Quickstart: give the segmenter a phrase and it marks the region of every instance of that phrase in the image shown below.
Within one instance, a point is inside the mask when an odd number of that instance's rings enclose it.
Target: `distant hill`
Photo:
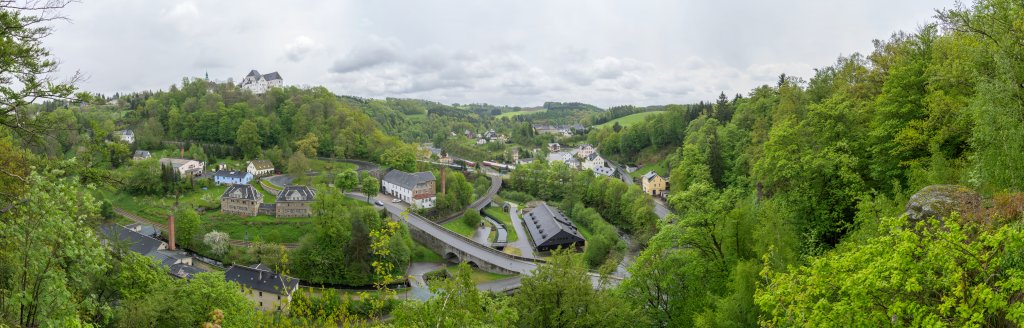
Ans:
[[[595,126],[596,128],[609,127],[614,126],[615,122],[616,123],[623,127],[627,127],[644,121],[647,117],[652,115],[664,113],[666,111],[652,111],[648,112],[643,112],[630,115],[618,118]]]

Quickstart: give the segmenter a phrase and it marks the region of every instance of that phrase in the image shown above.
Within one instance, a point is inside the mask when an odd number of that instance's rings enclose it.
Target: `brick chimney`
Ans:
[[[169,216],[167,226],[169,236],[168,241],[169,242],[168,247],[169,250],[176,250],[175,239],[174,216],[173,212]]]
[[[440,170],[441,190],[441,194],[444,195],[446,194],[446,166],[441,165]]]

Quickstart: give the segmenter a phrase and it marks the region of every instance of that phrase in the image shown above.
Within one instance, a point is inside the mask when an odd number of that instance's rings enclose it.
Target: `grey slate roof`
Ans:
[[[221,199],[229,198],[234,199],[256,200],[262,202],[263,196],[256,188],[250,185],[235,184],[228,187],[222,195]]]
[[[192,279],[195,274],[201,273],[207,271],[197,267],[184,264],[174,264],[169,267],[170,273],[174,276],[180,278]]]
[[[125,226],[125,228],[135,231],[143,235],[153,237],[157,237],[161,232],[153,226],[149,225],[146,225],[138,223],[134,223]]]
[[[412,190],[417,184],[425,182],[434,181],[435,177],[432,173],[428,172],[407,173],[399,170],[392,170],[385,175],[383,180],[387,182],[401,187],[407,189]]]
[[[299,285],[299,279],[278,274],[261,265],[254,267],[250,267],[239,265],[234,265],[225,270],[225,280],[236,282],[241,285],[254,290],[283,295],[288,294],[284,291],[293,291]]]
[[[276,196],[276,202],[306,202],[313,201],[315,197],[315,191],[312,189],[305,186],[287,186]]]
[[[150,158],[151,157],[151,153],[149,151],[143,150],[136,150],[133,156],[134,157],[146,158]]]
[[[584,242],[584,239],[576,227],[561,211],[546,204],[542,204],[529,212],[523,215],[524,224],[538,249],[545,248],[552,248],[563,245],[567,245],[580,242]]]
[[[233,171],[219,170],[215,172],[214,177],[216,178],[218,177],[236,179],[243,179],[250,173],[243,171]]]
[[[109,224],[101,225],[101,232],[109,239],[117,239],[128,243],[130,251],[144,255],[157,252],[163,243],[163,242],[152,237],[146,236],[119,225]]]
[[[272,80],[281,80],[282,78],[279,73],[275,71],[275,72],[270,73],[262,76],[264,77],[264,78],[269,81]]]
[[[649,172],[643,175],[642,178],[643,181],[648,181],[653,178],[653,177],[658,176],[656,172],[652,171],[649,171]]]
[[[255,70],[251,70],[246,76],[247,77],[258,77],[262,75],[258,72],[258,71],[254,69]]]

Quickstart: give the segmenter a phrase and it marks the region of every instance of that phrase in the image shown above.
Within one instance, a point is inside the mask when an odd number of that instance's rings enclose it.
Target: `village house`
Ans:
[[[128,250],[150,258],[160,265],[168,268],[171,275],[177,278],[191,279],[194,275],[206,271],[193,265],[193,257],[182,251],[169,249],[168,243],[155,238],[160,232],[153,227],[137,224],[122,226],[114,224],[103,224],[100,228],[107,244],[111,241],[116,240],[126,246]]]
[[[435,178],[432,173],[428,172],[409,173],[397,170],[392,170],[386,174],[382,180],[382,191],[387,194],[397,198],[417,208],[434,208],[436,200]]]
[[[180,158],[161,158],[159,163],[163,166],[169,166],[182,177],[201,175],[205,169],[205,164],[196,160]]]
[[[287,308],[292,296],[298,290],[299,279],[276,273],[266,266],[261,264],[251,267],[240,265],[233,265],[224,272],[225,280],[237,283],[241,286],[243,293],[251,300],[258,305],[258,309],[265,311],[280,311]]]
[[[655,196],[661,196],[667,189],[667,181],[663,178],[653,171],[650,171],[641,177],[641,183],[643,192],[650,195]]]
[[[578,249],[584,246],[585,240],[574,224],[559,210],[550,206],[545,203],[538,206],[523,215],[523,223],[529,234],[531,243],[538,252],[550,251],[559,248],[573,248]]]
[[[261,94],[274,87],[281,87],[283,84],[283,80],[278,72],[273,72],[268,74],[262,75],[256,70],[251,70],[242,80],[239,86],[243,89],[248,90],[255,94]]]
[[[483,145],[487,143],[487,140],[480,138],[482,139],[478,139],[476,142],[477,145]]]
[[[592,170],[599,167],[605,167],[606,161],[601,156],[596,153],[592,153],[585,157],[582,163],[582,168],[588,170]]]
[[[561,147],[562,146],[558,143],[549,143],[548,146],[548,150],[551,152],[555,152],[560,151]]]
[[[272,162],[268,160],[251,160],[247,165],[246,171],[254,177],[261,177],[270,175],[274,173],[275,168]]]
[[[248,172],[238,171],[234,171],[220,170],[214,173],[214,182],[219,185],[230,184],[247,184],[253,179],[253,175]]]
[[[589,144],[585,144],[577,148],[578,149],[577,156],[582,159],[585,159],[592,155],[596,153],[596,148]]]
[[[310,205],[315,200],[315,191],[309,187],[303,186],[288,186],[278,193],[276,200],[276,207],[275,212],[277,218],[300,217],[308,217],[312,216],[312,211]]]
[[[121,130],[113,132],[113,135],[115,140],[124,142],[132,145],[135,141],[135,136],[133,131],[127,129],[125,130]]]
[[[221,212],[227,214],[233,214],[243,216],[257,216],[260,205],[263,201],[263,194],[259,192],[256,188],[251,185],[243,184],[230,185],[221,196]]]
[[[137,161],[139,160],[143,160],[152,158],[152,156],[150,152],[145,150],[136,150],[133,155],[133,160]]]

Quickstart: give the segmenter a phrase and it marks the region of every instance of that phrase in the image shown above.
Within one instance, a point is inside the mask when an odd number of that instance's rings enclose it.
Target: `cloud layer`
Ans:
[[[251,69],[280,72],[287,84],[307,86],[322,85],[338,93],[366,97],[418,97],[449,103],[483,102],[529,106],[548,101],[580,101],[599,105],[683,103],[714,99],[719,92],[742,93],[760,84],[773,83],[780,73],[809,77],[815,68],[832,63],[838,55],[871,51],[871,39],[886,38],[896,30],[912,30],[930,21],[934,8],[951,5],[952,1],[911,0],[895,4],[880,0],[828,4],[809,0],[716,2],[652,0],[622,2],[573,0],[565,1],[526,0],[504,3],[427,1],[304,1],[284,3],[266,0],[227,2],[196,1],[166,2],[142,2],[122,0],[100,0],[72,4],[65,12],[73,23],[56,25],[57,31],[46,41],[68,72],[78,70],[89,76],[82,89],[105,93],[163,89],[187,76],[203,76],[206,72],[215,80],[239,79]]]

